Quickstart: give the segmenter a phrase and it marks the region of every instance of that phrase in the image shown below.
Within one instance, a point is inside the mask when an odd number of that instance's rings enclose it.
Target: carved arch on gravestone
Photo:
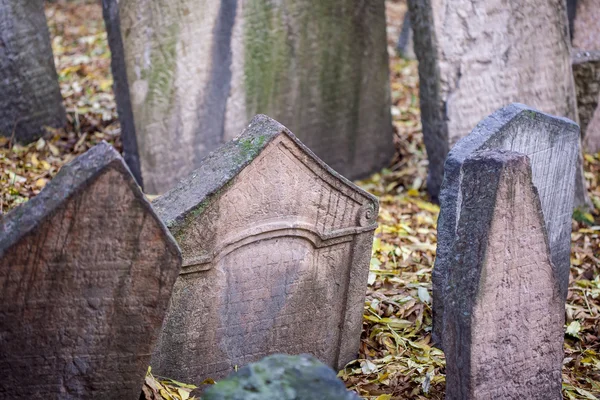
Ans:
[[[340,368],[355,357],[359,346],[369,261],[378,208],[378,200],[339,175],[321,161],[284,127],[266,116],[256,116],[243,134],[205,159],[200,168],[173,190],[157,199],[154,204],[183,249],[184,267],[176,286],[161,341],[153,358],[153,368],[163,375],[192,382],[225,376],[236,365],[242,365],[274,352],[311,353],[333,367]],[[317,328],[312,328],[315,318],[324,322]]]

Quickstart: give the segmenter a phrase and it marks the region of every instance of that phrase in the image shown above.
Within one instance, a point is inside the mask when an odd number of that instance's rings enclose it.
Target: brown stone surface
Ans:
[[[166,222],[182,249],[184,259],[182,273],[176,284],[169,312],[152,365],[159,374],[198,384],[208,377],[222,378],[237,365],[241,366],[276,352],[292,354],[310,353],[334,368],[339,368],[356,357],[359,345],[370,255],[378,207],[376,199],[330,169],[305,147],[283,126],[265,116],[256,116],[241,136],[225,145],[203,161],[201,167],[176,187],[153,203],[162,219]]]
[[[435,200],[438,196],[443,177],[443,164],[449,149],[462,137],[466,136],[478,122],[499,108],[513,102],[523,103],[550,114],[576,120],[576,103],[571,64],[565,0],[410,0],[409,5],[411,15],[415,50],[419,63],[421,114],[424,138],[429,160],[428,191]]]
[[[551,260],[540,202],[531,178],[531,170],[527,156],[518,153],[501,151],[476,153],[463,164],[459,220],[454,250],[456,262],[449,274],[449,289],[446,300],[446,326],[443,339],[447,365],[446,388],[446,400],[488,399],[561,399],[561,371],[563,355],[563,341],[564,307],[559,291],[557,272]]]
[[[113,58],[113,74],[118,78],[116,92],[126,153],[138,153],[146,193],[163,194],[200,165],[203,157],[237,135],[257,113],[267,114],[287,125],[321,158],[337,171],[353,179],[363,177],[387,165],[393,156],[388,57],[386,43],[385,5],[383,0],[224,0],[220,1],[180,0],[104,0],[111,51],[125,59]],[[128,161],[137,162],[133,156]]]
[[[181,265],[181,257],[177,245],[142,194],[120,156],[112,147],[103,142],[64,167],[39,195],[9,213],[3,219],[0,233],[0,388],[0,398],[23,399],[138,399],[150,358],[150,354],[158,336],[174,283]]]
[[[600,51],[600,0],[577,0],[575,17],[573,22],[572,43],[574,48],[577,49],[589,51]]]

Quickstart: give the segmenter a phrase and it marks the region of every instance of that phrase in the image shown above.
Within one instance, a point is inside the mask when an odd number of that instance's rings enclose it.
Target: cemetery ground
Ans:
[[[349,364],[340,374],[346,385],[368,399],[442,399],[444,391],[444,353],[430,346],[431,312],[431,272],[435,256],[437,206],[428,202],[424,186],[427,163],[420,131],[417,66],[415,61],[406,61],[397,57],[393,48],[406,7],[404,2],[387,2],[388,28],[396,155],[389,168],[359,183],[362,187],[380,197],[381,207],[371,263],[359,359]],[[36,195],[64,164],[104,139],[120,149],[119,129],[110,76],[110,58],[99,2],[71,3],[60,1],[47,5],[47,16],[52,35],[55,60],[69,120],[68,129],[49,132],[46,137],[28,146],[22,146],[4,138],[0,138],[1,191],[0,206],[3,213]],[[563,394],[566,399],[596,399],[600,396],[600,154],[585,154],[585,174],[595,210],[575,213],[573,222],[570,287],[567,301],[565,355],[563,370]],[[162,387],[165,398],[185,398],[185,391],[178,392],[176,382]],[[151,397],[160,383],[148,374],[146,396]]]

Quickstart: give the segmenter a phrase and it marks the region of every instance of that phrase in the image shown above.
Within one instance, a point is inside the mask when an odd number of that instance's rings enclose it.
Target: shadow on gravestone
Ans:
[[[462,182],[461,169],[463,162],[476,151],[496,149],[505,149],[525,154],[530,158],[534,185],[539,193],[549,239],[552,260],[558,271],[559,286],[562,299],[566,299],[569,277],[571,220],[573,205],[577,159],[579,153],[579,128],[575,123],[567,119],[550,116],[520,104],[515,103],[497,111],[479,123],[471,133],[456,144],[450,152],[445,164],[444,180],[440,195],[440,214],[438,222],[438,235],[437,256],[432,274],[433,290],[433,325],[432,340],[439,346],[444,345],[441,341],[443,327],[445,296],[449,271],[456,262],[453,248],[458,217],[457,213]]]
[[[443,163],[451,147],[475,127],[477,123],[495,110],[516,101],[530,105],[547,113],[576,120],[577,116],[576,97],[572,75],[565,0],[559,0],[492,0],[481,2],[470,0],[408,0],[415,50],[419,62],[420,99],[423,134],[429,161],[427,188],[432,200],[437,201],[443,178]],[[582,170],[577,176],[575,206],[587,206],[589,202]]]
[[[347,390],[343,382],[339,379],[334,371],[310,355],[293,356],[281,354],[276,354],[267,357],[258,362],[249,364],[205,391],[202,396],[203,400],[296,400],[360,400],[356,394]]]
[[[165,222],[181,246],[184,260],[181,275],[176,283],[167,318],[151,365],[158,374],[186,382],[198,383],[207,378],[219,379],[241,366],[273,353],[309,353],[338,370],[356,357],[359,346],[370,256],[378,209],[377,199],[330,169],[282,125],[264,115],[255,117],[243,133],[204,159],[199,168],[172,190],[153,202],[158,214]]]
[[[135,399],[139,396],[154,344],[159,334],[174,283],[181,265],[181,255],[176,243],[144,197],[124,162],[115,150],[103,142],[63,167],[55,178],[35,197],[3,217],[0,236],[0,387],[0,397],[8,396],[13,399],[35,398],[76,399],[104,398]]]
[[[560,275],[564,272],[554,266],[551,260],[543,215],[537,191],[533,185],[531,169],[526,155],[504,150],[492,150],[472,154],[464,161],[461,172],[462,182],[459,188],[457,209],[459,213],[455,241],[452,249],[455,261],[448,273],[448,286],[444,300],[446,312],[443,340],[446,359],[446,400],[493,399],[561,399],[561,374],[563,351],[564,300],[559,290]]]
[[[128,161],[136,162],[135,154],[139,153],[140,168],[146,193],[162,194],[198,167],[205,156],[238,134],[255,114],[263,113],[271,115],[297,131],[304,143],[336,170],[352,179],[361,178],[380,169],[390,162],[394,153],[384,1],[358,0],[277,0],[168,1],[162,0],[103,0],[110,47],[113,55],[113,72],[118,79],[116,90],[125,154],[132,155]]]

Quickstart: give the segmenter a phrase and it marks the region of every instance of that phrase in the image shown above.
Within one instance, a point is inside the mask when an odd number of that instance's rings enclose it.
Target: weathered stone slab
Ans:
[[[64,167],[39,195],[4,216],[0,230],[0,376],[0,396],[15,399],[89,399],[93,398],[138,399],[153,347],[158,337],[174,283],[181,265],[181,255],[175,242],[144,197],[125,164],[116,151],[104,142]]]
[[[530,158],[534,184],[539,194],[549,242],[552,260],[558,271],[557,277],[562,300],[566,299],[569,278],[571,219],[574,198],[576,165],[579,152],[579,128],[575,123],[567,119],[550,116],[520,104],[513,104],[497,111],[484,120],[466,137],[460,140],[449,153],[445,165],[445,173],[440,196],[440,214],[438,222],[438,238],[437,255],[432,275],[433,287],[433,340],[439,345],[444,345],[441,341],[444,317],[445,293],[448,287],[448,273],[456,262],[453,248],[456,237],[461,187],[464,180],[461,176],[461,169],[465,160],[475,152],[483,150],[502,149],[515,151],[526,155]]]
[[[408,10],[405,15],[403,20],[400,34],[398,39],[397,46],[397,50],[401,57],[412,60],[417,58],[414,52],[414,48],[412,34],[413,36],[410,20],[410,16]]]
[[[207,157],[196,171],[172,190],[154,201],[154,206],[181,246],[184,260],[181,275],[176,284],[162,335],[151,365],[161,375],[187,382],[199,383],[209,377],[217,379],[227,375],[237,365],[242,366],[270,354],[284,352],[293,354],[310,353],[330,366],[340,368],[356,357],[359,345],[370,255],[378,208],[377,200],[329,168],[283,126],[264,115],[256,117],[241,135]]]
[[[495,110],[512,102],[525,103],[552,115],[576,119],[576,102],[571,66],[567,20],[564,0],[408,0],[414,35],[415,52],[419,61],[421,115],[424,138],[429,160],[428,192],[437,201],[443,177],[443,163],[450,148],[462,137],[468,134],[477,123]],[[582,189],[582,198],[577,204],[585,202],[585,193]]]
[[[600,0],[576,0],[574,3],[575,12],[572,25],[572,44],[575,49],[590,51],[600,51]]]
[[[64,126],[66,122],[66,116],[58,83],[58,78],[55,68],[50,39],[44,12],[44,1],[4,0],[0,7],[0,135],[25,143],[36,140],[45,133],[45,126],[57,128]]]
[[[250,400],[315,400],[360,400],[356,394],[347,390],[344,384],[337,376],[336,372],[309,355],[291,356],[280,354],[276,354],[244,367],[224,380],[220,381],[203,393],[202,398],[206,400],[235,400],[239,399]]]
[[[578,112],[582,135],[582,143],[584,151],[591,153],[600,152],[600,122],[597,122],[600,117],[600,111],[598,105],[600,101],[600,51],[576,51],[573,56],[573,71],[576,87]]]
[[[446,400],[495,399],[561,399],[561,371],[563,355],[564,303],[558,287],[562,271],[555,268],[551,260],[540,201],[532,181],[532,175],[527,156],[515,152],[493,150],[474,154],[465,161],[462,167],[462,181],[457,209],[459,213],[454,247],[455,262],[449,271],[448,290],[445,298],[447,315],[443,341],[446,358]]]
[[[121,119],[126,154],[138,151],[146,193],[163,193],[198,166],[204,156],[238,134],[255,114],[264,113],[276,118],[300,133],[300,138],[335,170],[353,179],[372,173],[388,163],[393,153],[384,2],[368,0],[246,0],[209,1],[195,0],[132,0],[128,1],[104,0],[105,7],[112,10],[107,21],[111,48],[115,54],[125,54],[124,66],[115,61],[116,68],[126,68],[126,74],[115,72],[115,76],[125,76],[129,86],[117,85],[117,104],[131,103],[132,114],[122,105]],[[114,33],[120,20],[120,33]],[[133,134],[137,140],[127,140]]]

